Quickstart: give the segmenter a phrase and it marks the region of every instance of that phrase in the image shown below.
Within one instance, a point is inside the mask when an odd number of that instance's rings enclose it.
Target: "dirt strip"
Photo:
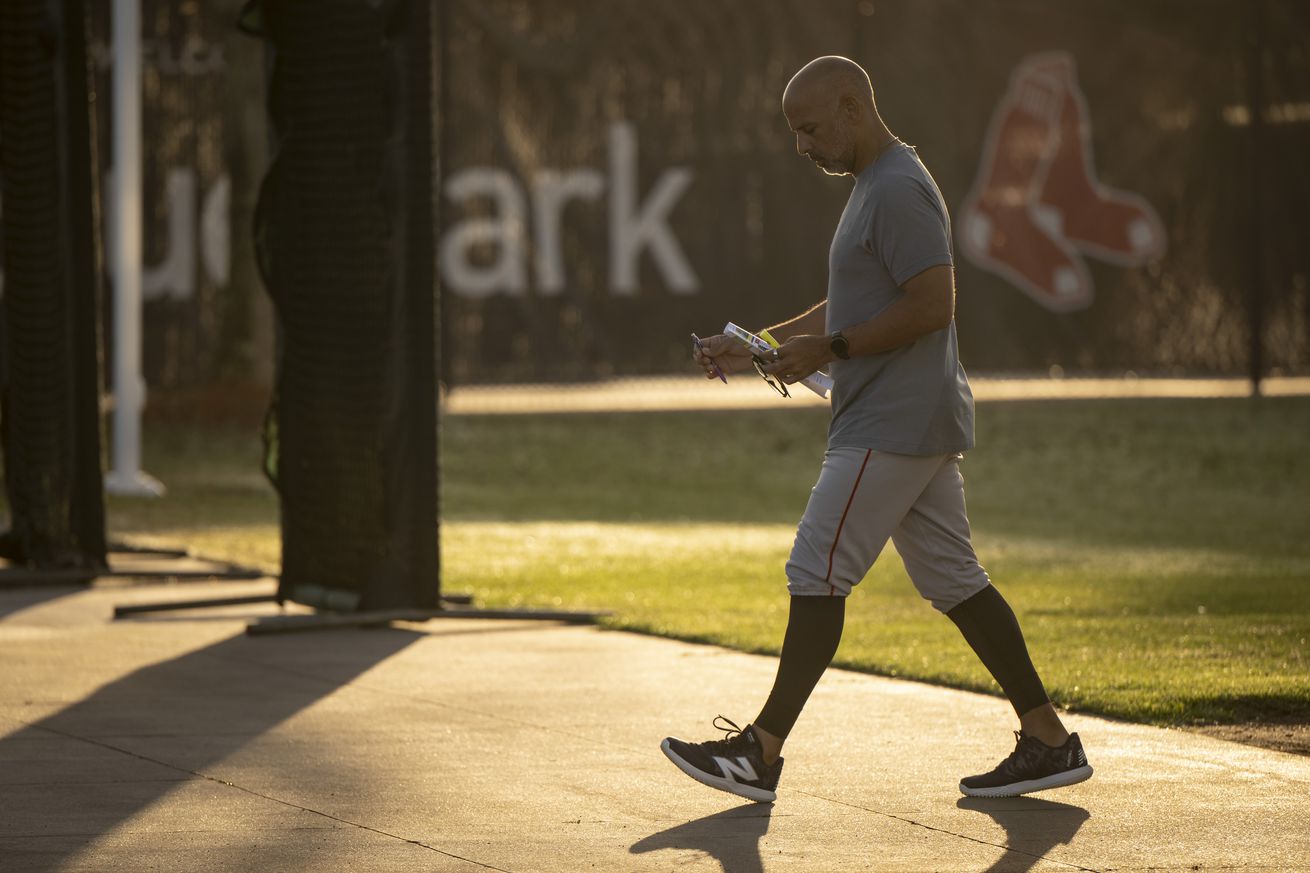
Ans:
[[[680,411],[784,408],[788,406],[824,406],[828,403],[803,387],[794,385],[791,398],[781,398],[754,376],[733,376],[727,384],[688,376],[628,378],[581,384],[530,384],[458,387],[443,398],[443,413],[456,415],[604,412]],[[969,381],[978,402],[1126,398],[1214,398],[1251,396],[1251,383],[1245,379],[1123,378],[1012,378],[980,376]],[[1263,396],[1310,396],[1310,377],[1277,377],[1262,381]]]
[[[1194,726],[1186,729],[1208,736],[1273,750],[1306,756],[1310,756],[1310,723],[1247,723]]]

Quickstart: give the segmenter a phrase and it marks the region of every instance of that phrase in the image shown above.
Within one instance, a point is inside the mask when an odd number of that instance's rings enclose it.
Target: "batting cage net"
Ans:
[[[42,570],[104,568],[106,547],[100,459],[98,298],[99,282],[94,215],[95,167],[88,96],[85,6],[80,2],[55,3],[44,0],[16,0],[0,5],[0,167],[5,215],[3,309],[0,325],[0,395],[5,491],[12,525],[0,539],[0,556]]]
[[[268,472],[281,497],[283,564],[279,597],[315,606],[349,610],[438,605],[436,368],[430,124],[431,63],[426,2],[307,4],[267,2],[250,4],[242,20],[265,38],[270,49],[269,110],[276,141],[276,155],[264,182],[254,223],[261,273],[276,308],[280,328],[275,392],[266,427]]]

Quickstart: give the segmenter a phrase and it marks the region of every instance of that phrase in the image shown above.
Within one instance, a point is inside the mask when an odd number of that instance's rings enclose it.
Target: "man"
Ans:
[[[845,598],[867,573],[890,537],[919,593],[954,622],[1013,704],[1021,726],[1015,751],[991,772],[962,779],[959,790],[968,795],[1009,796],[1085,781],[1092,773],[1077,735],[1066,732],[1032,664],[1016,617],[978,562],[971,544],[959,460],[973,445],[973,397],[957,355],[951,234],[946,206],[935,183],[913,149],[891,134],[878,114],[870,81],[861,66],[845,58],[828,56],[811,61],[790,80],[783,96],[783,111],[800,153],[829,175],[852,175],[856,182],[832,240],[827,299],[801,315],[768,329],[782,344],[764,370],[790,384],[828,365],[835,382],[827,451],[786,566],[791,608],[775,685],[757,719],[743,730],[728,722],[727,738],[697,744],[666,737],[661,749],[686,774],[707,785],[762,802],[773,802],[783,762],[781,749],[809,695],[835,654],[843,627]],[[752,367],[749,353],[734,339],[719,335],[706,340],[694,356],[711,379],[716,369],[737,373]]]

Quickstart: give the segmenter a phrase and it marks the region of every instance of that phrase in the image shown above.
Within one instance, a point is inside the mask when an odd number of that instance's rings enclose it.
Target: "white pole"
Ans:
[[[106,477],[106,489],[114,495],[159,496],[165,492],[162,484],[140,470],[140,420],[146,390],[141,371],[142,156],[140,15],[139,0],[114,0],[112,25],[113,55],[113,118],[112,122],[114,177],[112,210],[113,222],[112,242],[115,248],[114,293],[113,391],[114,397],[112,470]]]

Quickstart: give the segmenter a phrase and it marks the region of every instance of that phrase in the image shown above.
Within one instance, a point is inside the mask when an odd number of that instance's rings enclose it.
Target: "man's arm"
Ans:
[[[879,314],[868,320],[842,330],[848,341],[852,357],[872,355],[908,345],[921,337],[949,326],[954,317],[955,290],[953,268],[947,264],[926,269],[901,285],[902,294]],[[828,335],[823,332],[823,321],[820,316],[815,331],[812,316],[823,311],[823,304],[779,327],[806,325],[810,332],[792,331],[786,340],[775,334],[782,343],[777,360],[765,368],[790,383],[809,375],[834,360]]]
[[[930,268],[909,279],[902,287],[903,294],[875,317],[842,331],[849,341],[851,356],[872,355],[908,345],[923,336],[948,327],[954,318],[955,292],[953,268],[949,264]]]

